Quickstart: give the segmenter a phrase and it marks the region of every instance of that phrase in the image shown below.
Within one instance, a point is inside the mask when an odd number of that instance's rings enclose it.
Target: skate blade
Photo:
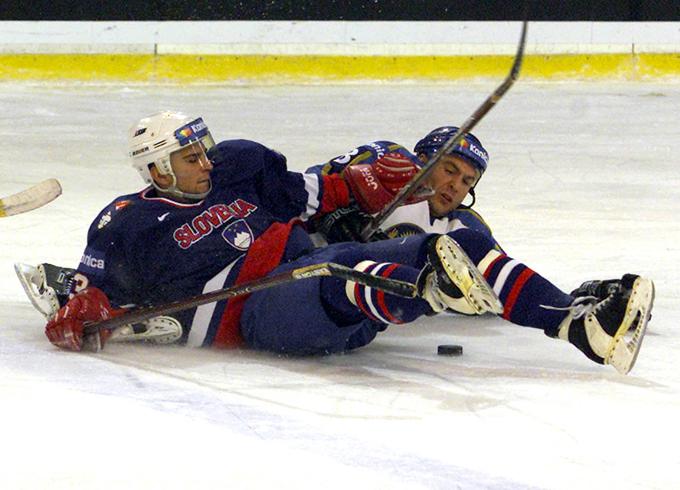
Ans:
[[[634,283],[630,297],[627,304],[625,316],[620,328],[615,335],[613,345],[609,353],[605,358],[605,364],[611,364],[620,374],[628,374],[633,367],[637,359],[646,331],[654,301],[654,285],[651,280],[640,277]]]
[[[475,310],[477,314],[482,314],[487,312],[491,312],[498,315],[502,314],[504,309],[503,305],[498,297],[476,266],[456,241],[444,234],[437,242],[437,252],[441,259],[447,263],[449,270],[453,271],[456,275],[457,280],[454,281],[470,304]],[[462,273],[460,265],[462,262],[467,273]]]

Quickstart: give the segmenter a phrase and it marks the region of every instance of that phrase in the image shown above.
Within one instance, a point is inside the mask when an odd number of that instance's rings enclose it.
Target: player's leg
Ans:
[[[67,303],[73,287],[74,278],[76,271],[70,268],[57,266],[48,263],[44,263],[37,266],[21,263],[15,263],[14,267],[18,278],[27,296],[35,308],[49,320],[56,314],[60,307]]]
[[[543,329],[556,327],[566,317],[566,310],[574,300],[572,296],[562,291],[548,280],[520,261],[497,250],[493,241],[482,234],[470,229],[460,229],[449,233],[461,246],[481,272],[500,299],[503,305],[502,317],[515,324]]]
[[[372,244],[344,243],[327,247],[277,268],[273,273],[322,262],[335,262],[370,274],[413,283],[419,286],[419,298],[404,298],[335,277],[298,281],[285,286],[253,293],[246,302],[241,319],[241,332],[248,345],[254,348],[300,355],[338,352],[358,347],[371,341],[388,324],[406,323],[450,306],[471,308],[466,298],[471,296],[470,292],[488,286],[481,276],[468,270],[474,267],[462,251],[448,237],[420,235],[403,240],[393,240]]]
[[[342,352],[368,344],[385,325],[369,320],[355,309],[351,314],[342,316],[327,307],[320,296],[321,284],[326,278],[313,278],[290,283],[284,287],[272,288],[254,293],[246,300],[240,322],[240,330],[246,344],[251,348],[294,356],[311,355],[322,355]]]
[[[370,243],[327,247],[326,252],[329,256],[327,260],[349,266],[368,274],[406,281],[417,284],[420,298],[424,300],[419,302],[385,294],[372,288],[336,279],[325,281],[323,285],[325,297],[334,299],[330,304],[332,308],[348,313],[358,309],[370,318],[387,323],[404,323],[412,321],[424,314],[436,313],[447,309],[468,314],[479,314],[489,311],[498,313],[501,309],[499,301],[486,281],[459,245],[447,235],[428,235],[422,234],[406,238]]]
[[[53,318],[61,307],[65,305],[74,291],[77,278],[75,269],[44,263],[34,266],[22,263],[14,264],[16,274],[33,306],[49,320]],[[145,341],[160,344],[174,343],[180,339],[182,334],[182,326],[174,317],[160,316],[138,324],[130,325],[125,325],[116,329],[112,334],[109,341]]]
[[[247,345],[252,348],[294,355],[309,355],[341,352],[362,346],[373,340],[378,332],[385,329],[388,323],[405,323],[425,314],[432,314],[432,309],[426,300],[419,298],[400,298],[361,286],[355,287],[347,281],[336,277],[325,277],[297,281],[278,287],[255,292],[246,300],[240,322],[241,333]],[[352,267],[362,264],[360,268],[370,262],[375,267],[369,267],[369,272],[413,283],[417,283],[421,268],[390,262],[378,262],[381,250],[368,250],[366,244],[352,243],[343,243],[319,249],[310,254],[276,268],[271,274],[276,274],[291,269],[324,262],[333,262]],[[395,256],[416,262],[425,261],[426,253],[421,260],[418,249],[420,245],[412,244]],[[358,304],[354,294],[355,288],[360,298]]]
[[[616,369],[625,374],[632,368],[640,348],[653,303],[654,291],[653,283],[649,280],[632,274],[625,274],[621,280],[593,281],[583,284],[570,295],[565,293],[527,266],[493,249],[490,241],[484,246],[485,237],[471,230],[465,229],[450,233],[463,247],[482,272],[499,296],[504,305],[503,318],[517,324],[543,329],[547,335],[569,341],[593,361],[603,364],[612,364]]]

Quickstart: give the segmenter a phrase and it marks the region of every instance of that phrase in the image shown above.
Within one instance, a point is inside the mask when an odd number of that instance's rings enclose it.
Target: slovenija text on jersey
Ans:
[[[248,216],[257,209],[257,206],[241,199],[238,199],[230,204],[216,204],[192,219],[191,223],[187,223],[176,229],[173,236],[180,248],[185,250],[229,221],[234,218],[244,218]]]

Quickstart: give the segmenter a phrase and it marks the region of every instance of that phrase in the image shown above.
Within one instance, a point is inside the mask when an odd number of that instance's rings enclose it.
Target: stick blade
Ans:
[[[58,179],[52,178],[43,181],[25,190],[9,196],[5,198],[0,199],[0,217],[11,216],[29,211],[45,205],[57,198],[63,192]]]

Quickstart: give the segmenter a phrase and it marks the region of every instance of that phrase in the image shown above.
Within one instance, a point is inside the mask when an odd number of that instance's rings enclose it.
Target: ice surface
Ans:
[[[0,85],[0,134],[4,143],[0,165],[0,195],[9,195],[48,177],[59,177],[65,192],[55,203],[24,215],[0,219],[0,410],[0,487],[4,489],[118,488],[466,488],[680,488],[680,422],[680,281],[680,138],[676,137],[680,89],[676,84],[534,84],[520,81],[475,131],[492,155],[491,166],[478,188],[478,207],[507,251],[568,291],[586,279],[616,277],[634,271],[655,279],[658,299],[637,367],[626,377],[594,364],[569,345],[494,318],[438,318],[388,330],[371,345],[352,354],[310,359],[283,359],[268,354],[112,344],[100,355],[70,354],[53,348],[42,335],[43,319],[28,303],[13,273],[12,262],[78,264],[90,220],[113,197],[141,188],[141,181],[125,160],[126,128],[140,116],[167,107],[203,115],[217,139],[250,137],[284,152],[295,170],[320,162],[373,139],[391,139],[410,146],[435,126],[463,122],[496,84],[213,87]],[[438,343],[463,343],[463,357],[436,356]]]

